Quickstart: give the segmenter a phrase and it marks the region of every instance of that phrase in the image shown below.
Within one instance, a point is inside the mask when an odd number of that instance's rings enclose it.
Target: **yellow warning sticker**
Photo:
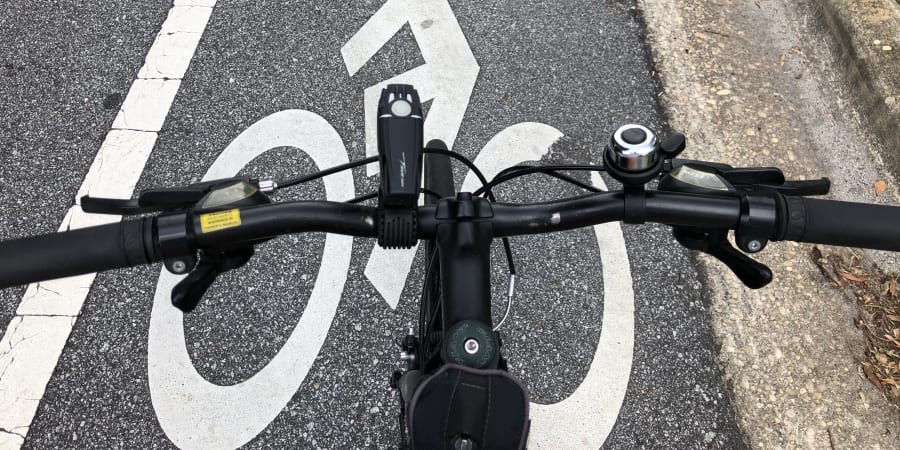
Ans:
[[[200,215],[201,233],[208,233],[234,227],[241,226],[240,210],[236,209],[235,209],[204,214]]]

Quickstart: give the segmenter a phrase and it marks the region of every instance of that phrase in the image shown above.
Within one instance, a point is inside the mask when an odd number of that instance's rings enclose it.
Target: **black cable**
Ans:
[[[426,148],[423,153],[431,153],[444,155],[455,159],[465,164],[479,180],[483,186],[473,195],[479,195],[479,191],[484,191],[484,187],[488,185],[487,179],[474,163],[467,158],[455,152],[441,149]],[[514,261],[512,255],[510,243],[508,238],[504,237],[502,240],[510,274],[515,274],[516,272]],[[490,201],[496,203],[496,199],[493,193],[488,190],[485,194]]]
[[[353,204],[376,198],[378,196],[378,192],[376,191],[357,197],[356,197],[350,200],[345,201],[345,203]]]
[[[526,175],[534,173],[544,173],[552,176],[556,176],[550,173],[559,170],[605,171],[601,166],[540,166],[534,167],[524,166],[520,166],[514,172],[496,176],[491,181],[475,191],[472,195],[486,194],[493,191],[491,190],[498,185],[513,179]],[[574,179],[576,185],[592,192],[602,192],[602,190],[593,186],[587,185]],[[561,177],[557,177],[561,179],[565,181],[572,182]]]
[[[431,153],[444,155],[455,159],[461,162],[469,168],[476,176],[483,186],[489,183],[481,171],[476,167],[472,161],[458,153],[447,150],[430,148],[424,149],[424,153]],[[496,202],[495,198],[489,196],[490,201]]]
[[[539,172],[570,183],[586,190],[600,192],[597,188],[567,175],[556,172],[559,170],[583,170],[590,171],[605,170],[599,166],[577,165],[551,165],[549,166],[537,166],[547,170]],[[531,169],[536,166],[525,165],[518,165],[504,169],[494,176],[494,180],[503,175],[525,169]]]
[[[363,159],[336,166],[305,176],[278,182],[276,184],[276,190],[300,184],[327,176],[339,172],[361,166],[366,164],[373,163],[378,161],[378,156],[373,156],[368,158]]]
[[[498,185],[509,180],[532,173],[543,173],[566,181],[593,192],[603,192],[595,187],[558,173],[557,170],[594,171],[605,171],[605,168],[601,166],[581,165],[560,165],[532,166],[520,165],[505,169],[496,175],[486,186],[482,186],[478,192],[485,192]]]
[[[588,184],[582,182],[572,177],[558,172],[554,170],[550,170],[542,171],[544,170],[536,172],[537,173],[544,174],[561,180],[569,183],[586,190],[594,192],[601,192],[601,190],[595,187]],[[531,168],[528,166],[518,166],[524,168]],[[495,175],[495,179],[497,178]]]
[[[428,361],[424,359],[429,356],[425,354],[427,349],[427,339],[430,332],[430,322],[426,323],[424,307],[426,301],[433,300],[433,298],[426,298],[427,293],[431,288],[431,280],[433,277],[433,271],[434,264],[437,259],[437,249],[432,254],[426,266],[425,277],[423,281],[420,297],[420,304],[418,330],[420,334],[419,339],[419,353],[420,363],[424,365]],[[427,323],[429,328],[425,327]]]
[[[555,170],[597,171],[606,171],[605,167],[597,165],[571,164],[562,164],[560,165],[543,165],[539,166],[523,165],[512,166],[502,170],[497,175],[505,174],[510,172],[514,172],[526,168],[540,167]]]

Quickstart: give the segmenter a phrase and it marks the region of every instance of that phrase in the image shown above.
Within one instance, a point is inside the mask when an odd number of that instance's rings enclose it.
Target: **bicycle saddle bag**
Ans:
[[[450,364],[443,367],[419,384],[410,402],[408,420],[412,449],[458,449],[479,450],[524,449],[529,428],[529,402],[527,392],[519,382],[505,371],[495,370],[479,370],[464,366]]]

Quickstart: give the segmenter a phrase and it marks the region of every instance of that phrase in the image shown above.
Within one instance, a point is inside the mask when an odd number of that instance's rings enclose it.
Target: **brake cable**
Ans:
[[[535,173],[540,173],[548,175],[577,186],[591,192],[603,192],[603,190],[587,184],[557,171],[562,170],[585,171],[592,171],[601,172],[606,170],[603,166],[565,165],[530,166],[522,165],[508,168],[498,174],[490,181],[474,192],[473,195],[479,195],[483,193],[492,193],[493,188],[503,183],[522,176]]]
[[[378,162],[378,156],[374,156],[351,162],[336,166],[316,172],[312,174],[283,181],[277,182],[274,187],[275,190],[293,186],[311,181],[349,169],[355,168],[366,164]]]

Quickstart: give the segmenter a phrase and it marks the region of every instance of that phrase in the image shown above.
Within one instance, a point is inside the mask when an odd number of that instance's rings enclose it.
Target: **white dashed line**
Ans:
[[[75,205],[67,212],[59,231],[116,222],[120,219],[116,216],[86,214],[81,211],[77,199],[84,195],[130,198],[152,150],[185,73],[215,5],[216,0],[176,0],[146,57],[145,62],[131,88],[76,197]],[[21,447],[47,385],[95,277],[91,274],[28,285],[18,309],[0,343],[0,449],[17,449]]]

